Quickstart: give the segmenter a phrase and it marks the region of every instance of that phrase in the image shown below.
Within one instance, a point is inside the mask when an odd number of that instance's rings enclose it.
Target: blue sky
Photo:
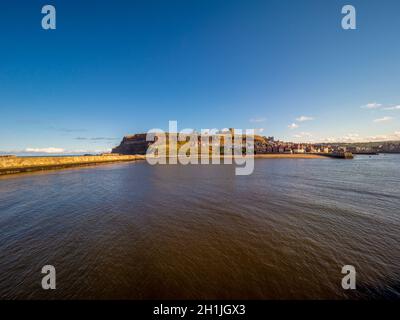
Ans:
[[[167,129],[168,120],[178,120],[178,128],[262,128],[264,134],[291,141],[369,140],[400,139],[400,102],[400,2],[395,0],[343,1],[334,0],[286,1],[224,0],[56,1],[14,0],[0,3],[0,152],[34,151],[88,152],[106,150],[118,144],[123,135],[159,128]],[[44,31],[41,27],[41,7],[46,4],[55,5],[57,12],[57,30]],[[350,3],[357,9],[357,30],[342,30],[341,25],[341,7]]]

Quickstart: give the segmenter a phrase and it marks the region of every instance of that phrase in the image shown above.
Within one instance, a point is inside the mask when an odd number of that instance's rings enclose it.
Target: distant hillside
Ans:
[[[400,140],[395,140],[391,141],[385,141],[367,142],[363,142],[341,143],[326,143],[322,145],[328,145],[340,147],[345,148],[349,151],[357,153],[358,152],[366,152],[389,153],[400,153]]]

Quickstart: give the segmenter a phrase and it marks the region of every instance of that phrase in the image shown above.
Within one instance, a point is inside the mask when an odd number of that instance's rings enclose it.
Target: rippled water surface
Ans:
[[[235,176],[233,167],[228,165],[184,166],[151,166],[144,162],[121,164],[11,176],[0,178],[0,298],[75,298],[150,299],[157,298],[282,299],[357,298],[400,298],[400,155],[359,156],[352,160],[318,159],[257,159],[252,176]],[[341,267],[348,264],[355,265],[357,272],[357,290],[351,292],[341,289]],[[55,265],[57,272],[57,290],[41,290],[41,267],[47,264]]]

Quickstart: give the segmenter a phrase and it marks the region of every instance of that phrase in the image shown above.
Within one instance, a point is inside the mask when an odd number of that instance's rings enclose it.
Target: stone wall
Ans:
[[[124,161],[132,161],[145,159],[144,156],[136,155],[108,155],[106,156],[76,156],[54,157],[20,157],[0,158],[0,174],[25,172],[50,169],[63,168],[77,166]]]

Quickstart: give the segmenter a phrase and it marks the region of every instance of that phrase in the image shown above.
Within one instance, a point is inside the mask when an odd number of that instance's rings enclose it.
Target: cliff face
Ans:
[[[146,134],[137,134],[126,136],[124,137],[119,146],[112,149],[112,154],[131,155],[142,155],[146,154],[147,148],[154,142],[146,141]],[[267,143],[266,138],[259,136],[254,136],[255,146],[255,153],[266,153],[267,149]],[[166,138],[168,141],[168,133],[166,133]],[[199,149],[200,147],[201,141],[199,138]]]
[[[152,142],[146,141],[146,134],[134,134],[136,135],[125,136],[119,146],[116,147],[112,149],[112,153],[116,153],[124,155],[134,155],[138,154],[142,155],[146,154],[146,152],[149,146]]]

